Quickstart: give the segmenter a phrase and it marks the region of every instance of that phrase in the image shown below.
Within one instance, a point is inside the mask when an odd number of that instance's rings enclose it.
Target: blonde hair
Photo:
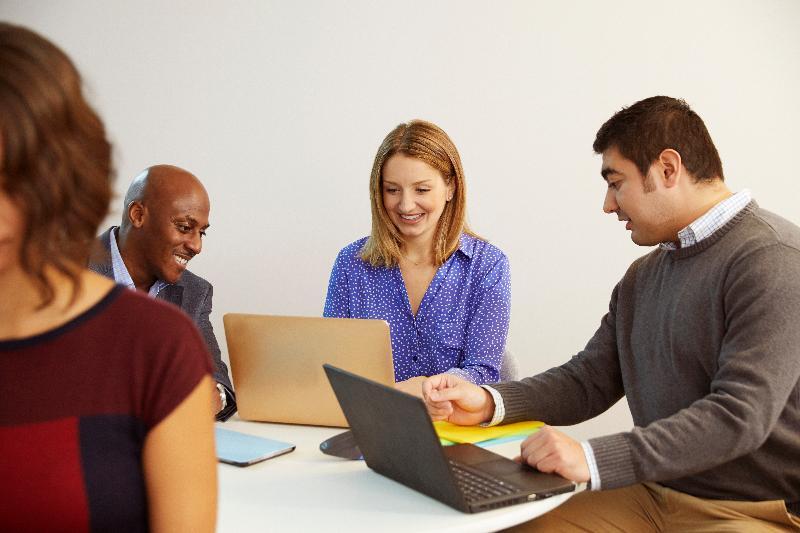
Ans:
[[[460,157],[455,146],[447,134],[438,126],[422,120],[413,120],[396,127],[387,135],[379,147],[374,162],[369,183],[372,217],[372,231],[360,253],[362,259],[374,266],[394,267],[398,264],[401,254],[402,237],[387,213],[383,202],[382,185],[382,170],[385,163],[390,157],[398,153],[419,159],[441,172],[446,185],[453,185],[453,197],[447,202],[437,225],[433,246],[434,263],[437,267],[444,263],[450,255],[458,249],[462,232],[477,237],[466,225],[466,187]]]

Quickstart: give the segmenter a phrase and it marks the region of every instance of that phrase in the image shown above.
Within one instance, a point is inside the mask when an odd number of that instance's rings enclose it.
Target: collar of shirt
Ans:
[[[135,285],[125,265],[118,247],[115,235],[117,229],[115,226],[109,233],[110,249],[113,274],[115,282],[125,286],[130,289],[136,290]],[[148,292],[149,296],[155,298],[162,289],[170,284],[159,279],[151,286]]]
[[[460,242],[459,247],[457,251],[460,251],[469,258],[471,259],[474,253],[476,243],[475,239],[469,237],[465,234],[460,235]]]
[[[698,243],[707,238],[727,223],[747,205],[752,199],[751,193],[747,188],[720,202],[703,215],[678,232],[679,246],[672,242],[666,242],[659,245],[661,249],[673,251],[679,248],[686,248]]]

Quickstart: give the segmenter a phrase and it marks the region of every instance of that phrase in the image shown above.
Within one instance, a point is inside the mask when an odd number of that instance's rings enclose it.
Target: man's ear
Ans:
[[[128,205],[127,212],[128,219],[131,225],[136,228],[141,228],[143,225],[146,217],[147,211],[143,204],[137,201],[133,201]]]
[[[683,171],[681,156],[675,149],[665,149],[659,154],[658,161],[660,168],[664,185],[667,189],[675,186],[679,183],[683,176]]]

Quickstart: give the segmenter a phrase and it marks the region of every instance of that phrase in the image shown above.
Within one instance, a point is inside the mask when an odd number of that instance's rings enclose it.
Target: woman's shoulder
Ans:
[[[337,262],[342,263],[364,263],[360,256],[360,252],[366,243],[369,237],[363,237],[349,244],[341,249],[337,257]]]
[[[508,260],[506,254],[500,248],[486,240],[470,234],[464,233],[461,237],[461,242],[460,246],[463,251],[473,259],[478,259],[483,263],[491,265],[501,261],[506,263]]]

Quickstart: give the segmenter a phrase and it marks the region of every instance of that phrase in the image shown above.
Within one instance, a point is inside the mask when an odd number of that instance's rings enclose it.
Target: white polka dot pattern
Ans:
[[[507,257],[495,246],[467,235],[462,235],[459,249],[438,269],[421,302],[416,317],[412,314],[406,289],[399,268],[372,267],[358,256],[367,238],[361,239],[345,247],[338,255],[331,274],[324,310],[324,317],[383,319],[389,322],[396,380],[401,381],[417,376],[450,372],[477,384],[492,383],[498,380],[509,325],[510,305],[510,275]]]

